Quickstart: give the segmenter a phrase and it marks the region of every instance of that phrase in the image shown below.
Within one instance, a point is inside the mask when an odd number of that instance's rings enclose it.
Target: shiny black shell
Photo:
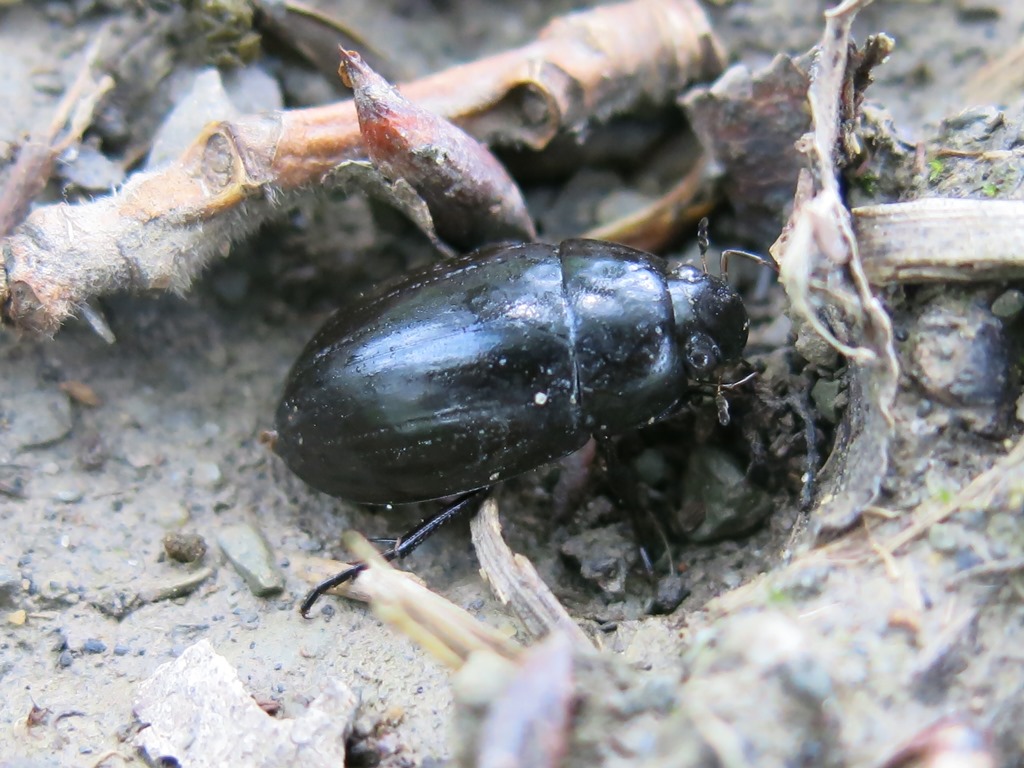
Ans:
[[[572,240],[556,245],[524,244],[489,248],[412,273],[386,291],[346,307],[332,317],[306,347],[290,373],[276,417],[276,451],[299,477],[321,491],[357,502],[383,504],[434,499],[484,487],[552,461],[582,447],[592,435],[615,435],[655,421],[676,410],[693,379],[708,380],[722,362],[739,357],[746,342],[748,318],[739,295],[727,284],[690,266],[670,268],[665,261],[644,252],[605,242]]]

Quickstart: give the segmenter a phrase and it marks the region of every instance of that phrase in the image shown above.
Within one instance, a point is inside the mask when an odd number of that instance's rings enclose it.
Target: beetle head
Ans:
[[[727,283],[692,266],[682,265],[673,270],[669,277],[669,291],[672,298],[677,333],[687,372],[694,380],[709,380],[721,364],[740,357],[747,342],[749,319],[740,295]]]

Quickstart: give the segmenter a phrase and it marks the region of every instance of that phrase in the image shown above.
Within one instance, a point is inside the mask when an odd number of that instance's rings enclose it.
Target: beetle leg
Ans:
[[[451,504],[432,516],[423,521],[413,529],[398,538],[394,546],[381,554],[388,561],[404,558],[449,521],[460,516],[467,511],[478,509],[486,497],[490,487],[486,487],[469,492],[459,497]]]
[[[617,503],[629,516],[639,552],[641,562],[648,577],[653,579],[655,574],[648,547],[654,541],[662,546],[669,560],[670,572],[674,570],[670,546],[664,529],[648,507],[641,504],[637,494],[638,480],[634,473],[622,462],[615,442],[609,438],[598,438],[598,443],[604,458],[609,485]]]
[[[320,597],[330,590],[353,579],[367,567],[366,563],[360,562],[320,582],[308,592],[300,607],[300,613],[305,618],[309,618],[309,612]]]
[[[436,514],[423,521],[410,531],[397,539],[386,540],[396,542],[381,554],[386,561],[401,559],[408,555],[446,523],[470,510],[477,510],[486,497],[489,487],[485,487],[464,494]],[[301,614],[306,617],[319,597],[328,591],[357,577],[368,566],[363,562],[359,562],[319,583],[308,593],[300,607]]]

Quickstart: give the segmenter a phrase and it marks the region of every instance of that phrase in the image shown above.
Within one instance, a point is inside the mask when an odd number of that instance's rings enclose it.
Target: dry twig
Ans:
[[[1020,440],[1007,455],[994,464],[991,468],[977,476],[948,502],[933,506],[926,503],[914,513],[914,523],[885,542],[883,546],[892,554],[924,533],[932,526],[942,522],[958,512],[974,509],[991,509],[998,506],[1009,509],[1019,509],[1024,497],[1024,484],[1021,479],[1024,474],[1024,440]]]
[[[909,202],[864,206],[853,210],[853,223],[867,278],[875,285],[908,282],[936,282],[1022,279],[1024,271],[1024,201],[926,198]]]
[[[898,373],[891,323],[880,301],[873,295],[861,261],[849,213],[842,200],[836,160],[844,121],[843,107],[854,109],[849,78],[857,74],[848,72],[851,27],[855,14],[871,0],[847,0],[826,13],[826,25],[808,93],[814,130],[801,141],[811,167],[801,172],[793,214],[772,252],[780,266],[780,275],[795,312],[816,332],[855,365],[851,377],[851,404],[836,441],[836,448],[823,470],[822,493],[815,515],[818,533],[844,529],[856,521],[862,509],[875,499],[888,464],[888,445],[893,425],[891,410],[895,397]],[[828,307],[838,320],[830,326],[821,318],[821,307]]]
[[[356,581],[361,582],[371,609],[378,618],[413,640],[440,661],[453,669],[459,669],[474,651],[486,651],[507,659],[515,658],[522,650],[521,646],[479,621],[467,612],[391,567],[365,538],[357,534],[349,534],[344,537],[346,547],[361,561],[366,562],[369,566]]]
[[[502,537],[497,504],[493,498],[487,500],[471,522],[471,529],[474,546],[481,564],[481,573],[502,604],[510,605],[531,635],[539,637],[558,632],[563,633],[571,639],[576,648],[593,650],[592,643],[541,579],[528,559],[512,552]]]
[[[78,76],[59,103],[49,127],[40,135],[35,135],[21,147],[16,161],[8,172],[7,181],[0,191],[0,236],[8,234],[25,216],[31,203],[49,182],[57,157],[78,142],[92,121],[94,112],[101,99],[115,85],[110,75],[97,75],[95,70],[96,62],[103,40],[101,35],[90,47]]]

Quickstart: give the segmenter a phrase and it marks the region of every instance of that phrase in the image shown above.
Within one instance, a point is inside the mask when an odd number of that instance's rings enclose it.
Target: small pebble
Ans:
[[[233,105],[243,113],[256,113],[280,110],[284,107],[284,100],[278,77],[270,74],[260,64],[249,64],[251,65],[230,69],[223,74],[223,85]]]
[[[27,612],[22,609],[8,613],[6,618],[8,623],[15,626],[21,626],[25,624],[27,620]]]
[[[76,458],[81,468],[87,471],[96,471],[103,467],[108,457],[108,452],[101,436],[95,432],[87,432],[79,442],[76,451]]]
[[[129,443],[136,442],[125,436],[122,441],[130,445],[124,449],[123,456],[124,460],[132,467],[139,470],[144,469],[162,464],[165,460],[164,456],[156,446],[132,445]],[[132,432],[128,432],[127,435],[132,435]]]
[[[188,523],[191,517],[188,508],[179,501],[169,499],[156,502],[147,512],[147,519],[163,528],[172,529],[180,528]]]
[[[1010,352],[1007,335],[1000,320],[971,292],[953,292],[933,300],[922,310],[913,333],[909,372],[931,398],[941,403],[971,407],[1000,405],[1006,395],[1010,377]]]
[[[248,273],[239,270],[221,272],[211,279],[211,285],[218,297],[226,304],[233,307],[242,306],[248,295],[250,288],[250,278]]]
[[[40,70],[31,73],[31,84],[32,88],[42,93],[56,96],[62,94],[66,88],[66,84],[61,76],[59,72],[50,70]]]
[[[198,487],[213,490],[217,489],[223,482],[223,475],[218,465],[213,462],[200,462],[193,468],[193,479]]]
[[[694,541],[707,542],[747,533],[760,524],[772,509],[769,497],[747,481],[744,469],[736,459],[722,450],[707,447],[692,455],[683,481],[683,497],[686,501],[679,513],[680,523],[686,523],[698,517],[703,520],[697,528],[688,532],[688,538]],[[702,515],[695,515],[690,507],[695,507]]]
[[[122,644],[116,644],[113,650],[114,656],[124,656],[130,653],[130,648]]]
[[[196,74],[189,90],[178,99],[177,105],[168,115],[155,133],[147,160],[147,168],[152,169],[171,163],[187,148],[194,137],[211,121],[229,120],[240,114],[231,102],[224,88],[220,73],[215,69],[206,69]]]
[[[262,597],[278,593],[284,589],[284,578],[277,566],[272,552],[259,531],[248,524],[240,524],[224,528],[218,536],[218,543],[225,556],[243,578],[253,593]]]
[[[89,638],[84,643],[82,647],[83,651],[90,654],[96,654],[106,652],[107,646],[102,641],[94,638]]]
[[[5,467],[0,464],[0,495],[15,499],[24,499],[28,498],[28,471],[13,467]]]
[[[638,551],[635,541],[626,531],[625,526],[619,524],[586,530],[567,539],[560,547],[561,553],[579,566],[579,573],[583,578],[596,584],[602,591],[611,596],[620,596],[624,594],[626,577],[629,571],[638,559]]]
[[[662,452],[654,449],[644,449],[637,457],[633,464],[641,481],[646,485],[655,487],[663,483],[670,473],[670,467]]]
[[[985,562],[982,557],[972,550],[965,548],[961,548],[956,553],[954,557],[954,561],[957,571],[963,571],[981,565]]]
[[[53,496],[53,499],[61,503],[70,504],[76,503],[81,501],[84,495],[81,489],[67,488],[56,491]]]
[[[163,541],[164,549],[169,558],[178,562],[187,563],[196,562],[203,559],[207,551],[207,545],[204,538],[196,533],[174,532],[165,535]]]
[[[815,331],[807,326],[801,326],[798,331],[794,346],[798,354],[810,363],[827,370],[832,370],[838,366],[838,354],[834,348]]]
[[[931,526],[928,530],[928,540],[932,547],[939,552],[950,553],[956,550],[958,544],[956,532],[953,526],[946,524],[938,523]]]
[[[19,598],[23,590],[22,579],[18,573],[0,565],[0,607],[16,607]],[[19,567],[22,567],[19,562]]]
[[[69,183],[87,191],[98,192],[105,192],[121,184],[125,176],[125,168],[96,147],[86,144],[82,144],[61,155],[61,163],[59,167],[59,176]]]
[[[831,381],[821,379],[814,384],[811,394],[817,412],[828,422],[834,424],[838,423],[840,414],[837,401],[843,386],[841,381],[837,380]]]
[[[670,574],[658,580],[654,599],[649,611],[652,615],[666,615],[673,612],[691,592],[682,576],[678,574]]]
[[[102,400],[93,388],[83,382],[75,380],[66,380],[60,384],[60,388],[74,401],[79,404],[90,407],[97,407],[102,404]],[[105,186],[104,189],[109,189],[109,186]]]
[[[1009,289],[994,300],[991,306],[991,310],[993,314],[1001,319],[1006,320],[1014,318],[1024,309],[1024,292],[1016,289]]]
[[[740,584],[742,579],[739,573],[735,571],[727,571],[722,574],[722,583],[728,590],[736,589]]]
[[[58,661],[58,665],[63,668],[70,667],[73,661],[73,655],[69,650],[65,649],[59,654]]]

